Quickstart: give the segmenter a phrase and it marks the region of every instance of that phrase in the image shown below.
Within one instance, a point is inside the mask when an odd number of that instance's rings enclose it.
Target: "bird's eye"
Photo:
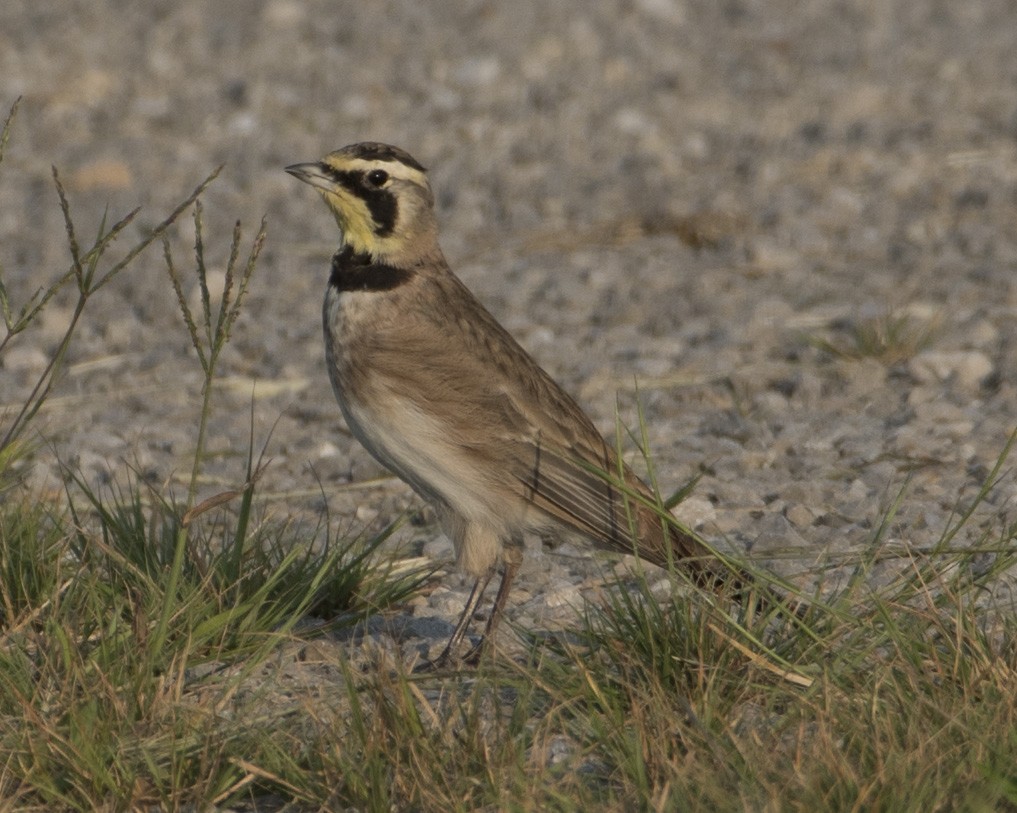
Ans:
[[[385,184],[389,178],[389,174],[385,171],[380,169],[376,169],[369,172],[366,177],[369,184],[374,187],[379,188]]]

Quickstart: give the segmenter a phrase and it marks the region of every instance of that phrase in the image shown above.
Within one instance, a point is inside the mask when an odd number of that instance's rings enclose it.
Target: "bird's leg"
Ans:
[[[513,581],[521,564],[521,557],[516,555],[507,555],[503,566],[501,580],[487,624],[482,638],[469,652],[464,659],[466,663],[475,664],[479,661],[486,643],[491,639],[501,619]],[[505,553],[510,554],[508,549]]]
[[[424,661],[415,668],[413,672],[424,672],[449,666],[456,662],[455,653],[461,644],[474,614],[493,575],[493,570],[477,579],[468,598],[464,609],[446,646],[440,655],[434,660]]]

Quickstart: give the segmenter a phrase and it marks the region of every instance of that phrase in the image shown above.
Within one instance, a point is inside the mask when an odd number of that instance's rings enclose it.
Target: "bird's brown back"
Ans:
[[[365,370],[399,381],[399,390],[415,394],[420,408],[443,418],[449,441],[475,458],[478,469],[491,472],[492,482],[477,485],[503,487],[534,506],[555,522],[582,535],[599,548],[635,554],[657,566],[681,565],[695,569],[706,567],[710,552],[694,537],[661,520],[653,493],[616,455],[578,404],[547,374],[444,264],[436,268],[418,271],[418,277],[398,292],[405,302],[393,310],[400,317],[390,325],[378,324],[362,357]]]

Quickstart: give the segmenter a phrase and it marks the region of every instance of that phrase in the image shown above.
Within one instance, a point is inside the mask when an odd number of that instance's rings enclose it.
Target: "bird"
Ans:
[[[459,568],[474,578],[473,588],[444,650],[427,668],[476,663],[496,631],[523,556],[526,535],[583,537],[596,548],[632,554],[661,567],[684,568],[700,583],[715,586],[729,577],[714,551],[694,533],[664,516],[659,499],[605,440],[586,413],[489,312],[450,268],[440,248],[434,195],[425,168],[405,150],[383,143],[362,141],[333,151],[320,160],[286,166],[285,171],[314,188],[324,200],[340,228],[339,248],[332,257],[322,310],[326,364],[333,389],[349,431],[376,458],[434,508],[438,522],[453,544]],[[498,571],[501,579],[482,637],[463,658],[458,655],[488,585]]]

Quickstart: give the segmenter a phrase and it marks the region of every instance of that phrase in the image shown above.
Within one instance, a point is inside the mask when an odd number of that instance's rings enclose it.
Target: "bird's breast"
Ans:
[[[447,505],[463,516],[494,522],[497,511],[488,489],[481,487],[486,478],[462,447],[450,434],[448,424],[399,379],[390,379],[383,370],[392,365],[379,363],[378,353],[394,353],[390,336],[384,349],[379,349],[378,332],[390,330],[393,309],[398,310],[398,304],[390,299],[379,304],[376,294],[361,292],[341,292],[330,290],[326,295],[323,314],[327,366],[335,394],[348,427],[357,440],[381,463],[405,481],[426,499]]]

